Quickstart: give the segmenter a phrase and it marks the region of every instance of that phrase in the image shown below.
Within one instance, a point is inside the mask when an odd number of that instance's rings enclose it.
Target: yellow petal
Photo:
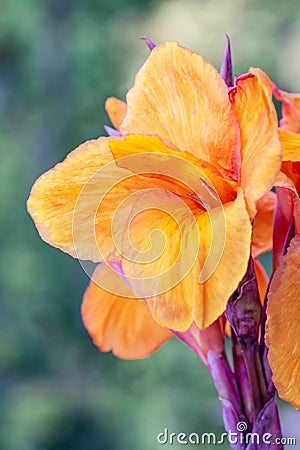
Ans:
[[[237,82],[237,87],[233,88],[230,94],[234,109],[238,117],[241,131],[242,153],[241,183],[245,192],[247,207],[252,218],[255,214],[255,202],[271,189],[274,183],[276,176],[280,170],[281,160],[281,150],[277,127],[278,127],[276,111],[272,102],[272,84],[265,74],[260,69],[252,69],[249,75],[241,77]]]
[[[234,292],[246,271],[250,254],[250,241],[252,228],[246,208],[242,191],[239,191],[235,201],[224,205],[225,225],[225,238],[223,251],[221,257],[212,274],[201,286],[201,302],[195,297],[194,308],[195,321],[200,328],[205,328],[213,322],[225,311],[226,305],[230,295]],[[201,239],[200,249],[203,255],[217,255],[218,251],[213,244],[219,245],[219,237],[222,232],[223,224],[223,213],[217,209],[210,211],[210,218],[208,213],[200,215],[198,223]],[[216,258],[213,257],[207,269],[211,274]],[[211,237],[211,230],[218,230],[218,235],[216,232],[212,241]],[[201,273],[201,277],[205,280],[205,273]]]
[[[142,202],[143,208],[138,214],[134,214],[134,218],[131,223],[129,236],[131,245],[125,248],[123,239],[122,253],[127,256],[123,261],[122,266],[134,293],[141,298],[146,297],[146,303],[155,320],[161,325],[176,330],[185,331],[192,323],[192,307],[194,299],[194,290],[197,285],[196,273],[193,269],[197,257],[198,239],[196,223],[192,213],[186,208],[180,199],[166,193],[159,192],[150,197],[148,193],[147,198],[150,208],[145,207],[146,201]],[[151,210],[151,204],[156,207]]]
[[[286,255],[282,258],[271,283],[267,311],[267,331],[266,342],[269,349],[269,360],[273,373],[273,380],[281,398],[292,404],[300,411],[300,342],[299,338],[300,322],[300,302],[299,298],[300,284],[300,236],[298,235],[291,242],[290,246]]]
[[[282,146],[282,160],[285,161],[300,161],[300,135],[287,131],[283,129],[279,129],[279,133],[280,139]]]
[[[133,193],[149,186],[149,179],[136,176],[132,176],[131,172],[117,166],[109,149],[107,137],[86,142],[69,154],[65,160],[41,176],[34,185],[27,203],[28,209],[42,238],[48,243],[80,259],[90,259],[96,262],[102,261],[107,258],[116,261],[118,252],[114,244],[111,229],[112,219],[115,211],[122,206],[122,201]]]
[[[134,293],[141,297],[144,296],[148,307],[156,321],[161,325],[177,331],[186,331],[194,320],[201,329],[208,327],[225,311],[227,301],[246,271],[250,252],[251,225],[241,190],[235,201],[205,213],[196,213],[194,218],[184,213],[184,209],[171,207],[171,211],[176,211],[177,222],[164,211],[143,211],[135,217],[131,224],[131,241],[135,249],[123,263],[123,269],[130,282]],[[152,257],[151,264],[138,260],[148,251]],[[168,211],[168,205],[175,201],[170,197],[166,202],[165,210]],[[151,253],[151,249],[160,249],[158,257]],[[159,229],[163,235],[150,233],[155,230]]]
[[[156,350],[172,336],[170,332],[164,328],[160,327],[153,319],[146,307],[141,301],[125,296],[119,296],[115,293],[104,290],[102,286],[108,284],[108,278],[115,292],[119,291],[132,298],[132,293],[126,285],[122,278],[111,268],[105,264],[101,264],[97,268],[93,275],[92,281],[86,291],[84,297],[81,310],[84,324],[95,344],[101,351],[106,352],[111,351],[115,356],[126,359],[144,358],[152,353]]]
[[[271,250],[272,249],[273,231],[273,224],[274,210],[276,202],[276,195],[272,192],[268,192],[260,199],[258,201],[256,205],[257,213],[255,217],[253,226],[252,243],[252,254],[254,258],[258,257],[262,254]]]
[[[219,197],[218,201],[225,202],[235,200],[237,184],[216,174],[213,166],[206,162],[198,159],[190,153],[178,150],[174,146],[155,136],[133,135],[113,139],[109,141],[109,147],[119,166],[127,169],[134,173],[141,174],[148,174],[153,177],[159,179],[161,183],[169,181],[169,187],[173,193],[176,185],[178,195],[194,194],[206,201],[207,197],[211,198],[210,208],[217,205],[212,198],[214,194]],[[173,189],[170,187],[173,183]]]
[[[175,145],[178,149],[192,153],[196,157],[212,164],[222,174],[234,180],[238,180],[240,165],[240,152],[239,129],[237,119],[232,110],[228,95],[228,89],[218,72],[199,55],[173,42],[168,42],[154,48],[146,62],[137,74],[134,87],[128,92],[127,97],[128,110],[127,115],[121,127],[122,134],[130,133],[153,134],[160,136]]]
[[[115,129],[119,130],[120,126],[122,123],[126,115],[127,110],[127,106],[126,103],[114,97],[110,97],[106,100],[105,104],[105,108],[110,119]]]

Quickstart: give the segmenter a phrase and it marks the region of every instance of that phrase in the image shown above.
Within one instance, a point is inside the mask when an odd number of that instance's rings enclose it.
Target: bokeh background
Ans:
[[[25,203],[33,183],[37,176],[64,158],[67,153],[83,141],[103,134],[103,125],[109,123],[104,110],[104,101],[110,94],[125,98],[126,89],[132,85],[134,74],[149,53],[140,36],[147,35],[159,44],[168,39],[174,39],[200,53],[219,68],[227,31],[232,38],[234,73],[239,74],[246,71],[250,65],[259,66],[268,72],[275,82],[286,90],[300,91],[300,1],[263,0],[180,0],[176,1],[134,0],[81,0],[0,0],[0,178],[1,182],[0,215],[1,229],[0,379],[0,450],[152,450],[160,447],[156,442],[156,435],[166,427],[172,432],[223,432],[221,413],[213,385],[203,365],[189,349],[174,339],[148,359],[129,362],[116,359],[112,355],[99,353],[83,328],[80,317],[80,302],[88,280],[77,261],[41,241],[26,211]],[[300,415],[282,402],[281,411],[285,436],[296,436],[300,445],[299,427]]]

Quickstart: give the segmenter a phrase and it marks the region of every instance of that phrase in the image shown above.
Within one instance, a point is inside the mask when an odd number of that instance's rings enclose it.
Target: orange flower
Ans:
[[[68,155],[66,159],[36,181],[28,201],[28,209],[44,241],[78,258],[107,263],[98,268],[85,295],[82,309],[84,323],[98,346],[105,351],[111,349],[119,356],[131,358],[149,354],[171,335],[166,329],[184,332],[194,324],[200,329],[208,328],[224,313],[228,299],[235,290],[246,271],[250,254],[252,222],[256,215],[258,202],[271,188],[280,168],[281,153],[277,130],[277,119],[272,100],[272,86],[262,71],[254,69],[236,81],[236,85],[229,90],[217,71],[199,55],[172,42],[155,47],[136,77],[134,86],[127,94],[127,105],[112,98],[105,104],[113,124],[122,133],[121,137],[102,138],[84,143]]]
[[[282,143],[282,161],[281,173],[277,180],[278,202],[275,224],[274,247],[278,246],[275,255],[275,268],[277,268],[273,277],[268,298],[267,317],[267,328],[266,341],[269,348],[269,360],[272,370],[274,383],[281,398],[291,403],[300,411],[300,342],[299,338],[300,320],[300,303],[299,298],[300,280],[299,276],[300,262],[300,203],[299,199],[300,191],[300,96],[295,94],[289,94],[280,90],[274,85],[274,94],[282,104],[282,117],[279,130]],[[285,256],[281,256],[289,243],[289,247]]]

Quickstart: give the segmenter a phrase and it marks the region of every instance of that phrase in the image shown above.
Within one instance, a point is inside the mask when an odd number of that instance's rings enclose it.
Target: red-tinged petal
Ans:
[[[144,304],[137,299],[131,298],[133,295],[123,279],[111,268],[105,264],[101,264],[97,268],[93,275],[91,282],[85,293],[81,309],[83,322],[95,344],[101,351],[106,352],[111,351],[116,357],[127,359],[145,358],[155,351],[173,335],[168,330],[159,326],[154,320]],[[104,290],[103,287],[108,285],[109,282],[113,288],[114,292],[122,292],[123,296],[119,296],[115,293]]]
[[[217,354],[221,356],[224,351],[224,341],[225,329],[226,323],[222,316],[216,321],[204,330],[200,330],[194,322],[188,330],[184,332],[172,331],[174,335],[184,342],[190,348],[202,359],[205,364],[207,364],[207,356],[209,351],[212,350]]]
[[[171,142],[180,150],[190,152],[196,157],[210,163],[223,175],[235,180],[239,179],[240,161],[240,151],[239,128],[236,116],[233,112],[228,97],[228,91],[227,86],[213,66],[205,61],[200,55],[180,46],[174,42],[169,42],[154,48],[146,62],[137,74],[134,87],[127,94],[128,113],[121,127],[122,134],[131,133],[154,134]]]
[[[273,251],[272,255],[273,263],[273,271],[277,268],[281,257],[286,249],[286,243],[290,230],[293,221],[294,207],[294,192],[286,187],[282,187],[276,186],[277,200],[274,215],[273,238]]]
[[[299,197],[295,196],[294,197],[294,226],[295,234],[299,234],[300,236],[300,201]]]
[[[300,162],[298,162],[284,161],[282,164],[281,171],[287,176],[289,180],[291,180],[294,187],[293,191],[296,191],[297,194],[300,195]]]
[[[105,108],[108,115],[112,123],[117,130],[119,130],[120,126],[122,123],[126,115],[127,110],[127,106],[126,103],[114,97],[110,97],[106,100],[105,104]]]
[[[280,171],[276,178],[274,185],[276,188],[279,187],[285,188],[288,189],[293,192],[297,195],[297,191],[293,182],[284,172]],[[286,164],[285,161],[283,164],[282,162],[282,166]]]
[[[285,92],[280,90],[275,86],[273,84],[273,89],[274,95],[278,100],[282,102],[282,118],[280,122],[280,127],[285,130],[295,133],[300,133],[300,94],[293,94]]]
[[[273,223],[274,211],[276,200],[276,195],[272,192],[268,192],[256,203],[257,213],[255,217],[253,226],[252,243],[252,254],[253,258],[257,258],[262,254],[271,250],[272,249],[273,227]]]
[[[242,156],[241,183],[244,189],[248,208],[250,215],[254,218],[255,212],[255,205],[256,201],[272,188],[277,175],[280,169],[281,161],[281,150],[277,127],[277,117],[275,108],[272,102],[272,84],[265,74],[260,69],[251,69],[250,75],[240,77],[237,81],[237,86],[230,91],[230,97],[232,101],[233,107],[238,117],[240,125],[242,147],[241,152]]]
[[[300,271],[300,236],[298,235],[291,242],[290,246],[286,255],[282,258],[271,283],[267,311],[267,329],[266,342],[269,349],[269,360],[273,374],[273,380],[281,398],[292,404],[300,411],[300,342],[299,338],[300,320],[300,303],[299,299],[300,283],[299,273]]]
[[[265,297],[269,281],[269,278],[263,266],[259,261],[254,259],[254,269],[256,276],[258,284],[258,288],[261,301],[263,304]]]

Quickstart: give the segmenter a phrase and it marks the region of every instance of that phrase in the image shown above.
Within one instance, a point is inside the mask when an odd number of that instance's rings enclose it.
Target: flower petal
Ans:
[[[115,247],[111,230],[112,219],[115,212],[120,206],[124,198],[128,197],[132,193],[149,186],[149,179],[135,176],[127,170],[117,166],[109,149],[107,137],[86,142],[69,154],[65,160],[41,176],[34,185],[27,203],[28,210],[31,215],[42,238],[48,243],[68,253],[74,257],[82,259],[90,259],[97,263],[107,258],[115,261],[118,253]]]
[[[130,225],[130,241],[132,245],[131,250],[123,247],[123,252],[126,256],[122,263],[123,270],[135,295],[140,298],[144,297],[148,307],[155,320],[161,325],[171,329],[185,331],[192,323],[192,307],[195,295],[195,287],[198,283],[194,267],[197,256],[198,242],[197,229],[191,213],[185,209],[182,201],[174,196],[158,192],[156,202],[155,197],[150,199],[150,204],[156,203],[156,209],[145,209],[135,215]]]
[[[279,263],[282,256],[286,252],[287,239],[291,239],[289,237],[291,230],[291,226],[293,229],[294,200],[295,194],[291,189],[284,187],[280,186],[276,186],[276,191],[277,199],[274,214],[273,237],[273,246],[272,253],[273,267],[273,271],[275,271]]]
[[[132,293],[126,285],[122,278],[111,268],[107,264],[102,264],[97,267],[89,286],[85,292],[81,310],[83,322],[95,344],[101,351],[106,352],[110,351],[119,358],[130,359],[143,358],[149,355],[155,351],[173,335],[168,330],[159,326],[154,320],[144,304],[137,299],[120,296],[102,289],[103,284],[107,285],[107,278],[109,278],[115,292],[119,291],[132,297]]]
[[[201,239],[200,250],[204,256],[215,253],[215,245],[219,246],[219,236],[216,236],[216,229],[221,235],[224,224],[222,219],[225,215],[225,236],[223,252],[214,272],[201,286],[201,303],[196,296],[194,304],[194,312],[195,320],[200,328],[205,328],[213,322],[225,311],[227,302],[230,296],[235,290],[245,273],[247,268],[250,254],[250,244],[252,228],[246,208],[242,190],[240,190],[235,201],[225,204],[223,211],[213,210],[199,217],[198,223]],[[211,239],[212,230],[214,230],[214,239]],[[213,264],[215,258],[211,258]],[[211,268],[208,266],[209,271],[212,272]]]
[[[256,276],[258,284],[258,288],[261,302],[263,305],[268,286],[269,280],[269,278],[263,266],[258,260],[254,259],[254,269]]]
[[[240,162],[240,152],[239,129],[237,119],[232,110],[228,96],[228,89],[220,75],[213,66],[205,61],[200,55],[180,46],[175,42],[169,42],[154,48],[146,62],[137,74],[134,87],[128,92],[127,97],[128,110],[127,115],[121,127],[122,134],[132,133],[153,134],[160,136],[175,145],[178,149],[192,153],[196,157],[210,163],[223,175],[232,179],[237,180],[239,176]]]
[[[149,173],[152,178],[156,178],[160,180],[161,184],[169,182],[169,188],[172,189],[171,184],[177,189],[177,195],[196,194],[201,201],[201,195],[205,200],[205,192],[207,189],[210,193],[211,201],[213,195],[218,196],[220,201],[224,202],[234,200],[237,186],[235,182],[223,178],[217,174],[212,166],[206,162],[197,158],[190,153],[184,151],[180,151],[169,143],[155,136],[139,135],[127,135],[109,141],[109,147],[116,160],[118,166],[123,167],[134,173],[141,174]],[[209,207],[213,207],[212,203]]]
[[[293,181],[282,171],[280,171],[276,178],[274,185],[277,189],[277,187],[289,189],[291,191],[297,196],[297,191]],[[282,166],[285,166],[287,164],[291,164],[288,162],[284,162],[283,161]]]
[[[112,123],[117,130],[119,130],[120,126],[122,123],[125,117],[127,111],[127,107],[126,103],[114,97],[110,97],[106,100],[105,104],[105,108],[108,115]]]
[[[257,211],[254,221],[253,225],[252,244],[252,256],[256,258],[272,249],[273,227],[273,222],[274,212],[276,201],[276,195],[272,192],[268,192],[260,199],[258,201],[256,205]]]
[[[285,92],[280,90],[275,86],[273,84],[273,89],[274,95],[278,100],[282,102],[282,118],[280,121],[280,128],[298,134],[300,133],[300,94],[293,94]]]
[[[161,325],[177,331],[186,331],[194,320],[201,329],[206,328],[224,312],[229,296],[233,293],[244,274],[247,267],[250,251],[251,226],[245,204],[242,191],[239,192],[235,201],[205,213],[196,214],[194,219],[184,213],[182,208],[170,208],[176,211],[177,224],[165,212],[145,210],[135,217],[131,224],[131,241],[136,252],[131,254],[123,262],[122,267],[132,287],[134,293],[140,297],[144,296],[148,307],[155,320]],[[151,264],[139,264],[138,255],[152,249],[161,248],[160,256],[152,259]],[[160,229],[166,239],[165,248],[159,234],[151,235],[151,231]],[[165,201],[170,204],[174,199],[170,198]],[[152,238],[150,247],[148,237]]]
[[[300,135],[287,131],[283,129],[279,129],[279,134],[282,146],[282,160],[285,161],[300,161]]]
[[[235,111],[238,117],[241,131],[242,153],[241,183],[245,192],[247,207],[252,218],[255,213],[255,202],[271,189],[278,173],[280,169],[281,161],[281,150],[277,127],[278,127],[276,111],[272,101],[272,86],[271,82],[265,74],[259,69],[251,69],[250,73],[241,77],[237,80],[237,86],[230,91],[230,97]]]
[[[270,288],[269,298],[267,310],[267,329],[266,342],[269,349],[269,360],[273,374],[273,380],[278,391],[280,397],[294,405],[300,411],[300,342],[299,338],[300,320],[300,303],[299,299],[300,281],[299,275],[300,267],[300,236],[298,235],[292,240],[289,248],[287,254],[283,257],[274,275]]]

